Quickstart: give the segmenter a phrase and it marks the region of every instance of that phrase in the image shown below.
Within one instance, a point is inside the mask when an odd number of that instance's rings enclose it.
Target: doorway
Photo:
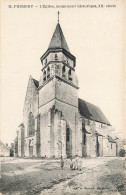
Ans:
[[[69,159],[72,155],[72,151],[71,138],[71,133],[69,128],[67,128],[66,131],[66,154]]]

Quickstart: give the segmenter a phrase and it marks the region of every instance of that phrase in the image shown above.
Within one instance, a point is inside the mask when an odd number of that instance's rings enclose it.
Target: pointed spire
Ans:
[[[67,43],[63,34],[60,24],[58,23],[52,37],[52,38],[49,45],[48,49],[52,49],[61,48],[67,50],[69,53],[70,51],[68,47]],[[59,22],[59,16],[58,18],[58,22]]]

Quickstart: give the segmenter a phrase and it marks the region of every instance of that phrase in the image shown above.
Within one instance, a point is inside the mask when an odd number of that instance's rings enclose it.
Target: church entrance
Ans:
[[[29,156],[32,157],[33,155],[33,142],[32,144],[33,140],[29,140]]]

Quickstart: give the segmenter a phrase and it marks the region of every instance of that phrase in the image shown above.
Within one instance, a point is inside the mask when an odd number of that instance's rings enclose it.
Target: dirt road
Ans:
[[[124,164],[124,158],[94,158],[90,159],[84,158],[82,165],[83,166],[82,171],[69,170],[69,166],[70,162],[69,160],[65,160],[65,165],[64,170],[61,170],[60,165],[60,160],[53,160],[31,159],[2,158],[2,164],[1,169],[2,173],[0,181],[0,187],[2,194],[19,195],[23,195],[28,194],[30,195],[35,194],[44,195],[49,194],[54,194],[63,195],[70,194],[97,195],[121,194],[122,195],[126,194],[126,172],[123,166]]]

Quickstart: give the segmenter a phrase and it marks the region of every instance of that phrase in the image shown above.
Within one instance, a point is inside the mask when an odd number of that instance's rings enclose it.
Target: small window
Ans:
[[[58,60],[58,56],[59,55],[55,54],[55,60]]]
[[[67,128],[66,133],[66,141],[69,142],[70,140],[70,130],[71,129]]]
[[[49,80],[50,76],[50,67],[48,65],[47,73],[47,77]]]
[[[112,148],[112,142],[111,144],[111,150]]]
[[[72,74],[71,69],[71,67],[68,72],[68,78],[71,82],[72,81],[71,72]]]
[[[66,69],[65,64],[62,68],[62,77],[65,78],[66,78],[66,72],[65,74]]]
[[[68,71],[69,76],[71,76],[71,69],[69,69],[69,73]]]
[[[46,71],[44,69],[43,77],[43,81],[46,81]]]

